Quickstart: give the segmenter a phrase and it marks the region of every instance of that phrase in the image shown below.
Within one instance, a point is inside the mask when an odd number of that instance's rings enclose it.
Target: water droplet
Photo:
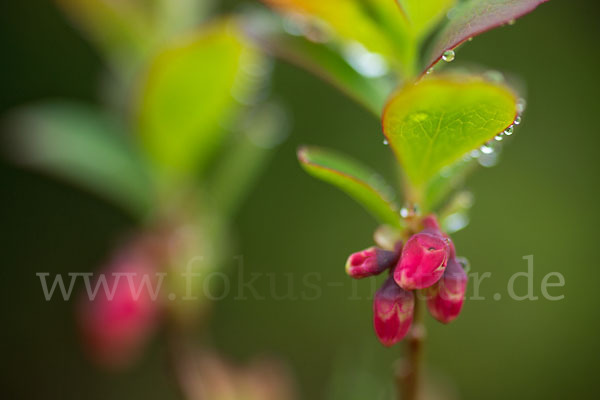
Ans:
[[[387,139],[384,139],[383,142],[383,144],[387,146],[389,143]]]
[[[503,139],[503,133],[500,134],[494,137],[496,138],[493,138],[497,141],[502,141]]]
[[[451,50],[447,50],[443,53],[442,58],[445,62],[452,62],[455,58],[455,53],[454,51],[450,49]]]
[[[512,135],[514,131],[514,127],[512,125],[505,129],[504,134],[508,136]]]
[[[521,116],[517,116],[517,117],[514,122],[514,125],[520,125],[522,121],[522,120]]]
[[[472,42],[473,41],[473,37],[469,37],[468,40],[468,42]]]
[[[481,153],[478,149],[473,149],[475,150],[472,150],[470,154],[472,158],[476,158],[480,157]]]
[[[402,207],[400,211],[400,213],[401,217],[405,218],[412,217],[420,215],[420,210],[419,206],[415,204],[416,205],[411,205]]]
[[[481,153],[486,154],[492,154],[494,151],[494,149],[490,146],[487,144],[483,145],[480,148]]]
[[[433,71],[434,69],[432,68],[434,67],[430,68],[426,71],[426,74],[431,74]]]
[[[508,25],[510,25],[511,26],[516,24],[516,19],[511,19],[508,21]]]
[[[484,154],[478,159],[478,163],[482,166],[488,168],[495,166],[498,162],[498,154],[497,152],[493,152],[488,154]]]
[[[519,98],[517,102],[517,110],[519,114],[521,114],[525,111],[526,105],[526,100],[522,98]]]

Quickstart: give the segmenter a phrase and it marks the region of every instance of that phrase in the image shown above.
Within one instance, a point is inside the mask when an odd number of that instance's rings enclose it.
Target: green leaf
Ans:
[[[151,209],[155,200],[155,194],[148,167],[134,148],[120,125],[91,107],[73,103],[51,103],[30,107],[16,112],[8,117],[8,127],[14,147],[13,156],[17,162],[49,172],[88,190],[113,202],[136,215],[143,216]]]
[[[532,11],[539,5],[549,0],[468,0],[458,5],[452,13],[452,17],[449,22],[440,33],[433,44],[432,49],[428,57],[426,70],[439,61],[445,51],[456,47],[470,38],[494,28],[510,22]]]
[[[246,31],[263,49],[271,54],[308,70],[331,84],[365,107],[379,118],[387,98],[391,92],[390,86],[384,79],[375,77],[368,77],[358,72],[341,54],[338,50],[327,44],[320,44],[312,42],[301,36],[293,36],[285,33],[280,19],[257,13],[251,17],[247,18]]]
[[[137,108],[139,133],[143,147],[150,157],[158,166],[163,175],[176,179],[193,177],[204,168],[223,139],[225,132],[223,128],[233,116],[239,104],[236,98],[245,101],[251,97],[260,80],[252,71],[261,71],[261,57],[254,48],[247,43],[230,20],[222,20],[191,36],[182,38],[159,53],[152,63],[144,80]]]
[[[517,99],[512,91],[502,85],[486,81],[479,77],[451,75],[427,78],[414,84],[408,85],[398,92],[387,105],[383,117],[383,130],[404,171],[413,192],[411,201],[421,202],[426,185],[444,168],[451,165],[460,159],[468,152],[479,147],[512,124],[517,114]]]
[[[152,20],[151,10],[147,2],[142,0],[124,1],[102,0],[54,0],[62,9],[87,36],[94,43],[101,49],[118,68],[124,68],[128,71],[148,53],[156,38]]]
[[[410,29],[417,38],[422,38],[434,28],[445,16],[447,12],[456,2],[456,0],[396,0],[404,12]]]
[[[379,221],[397,227],[403,227],[402,221],[397,211],[397,207],[393,202],[394,193],[378,174],[350,159],[339,154],[322,149],[311,147],[304,147],[298,150],[298,157],[302,166],[308,173],[341,189],[357,201]]]
[[[336,37],[344,41],[355,41],[360,43],[368,50],[382,55],[392,63],[411,68],[415,57],[414,48],[408,42],[409,38],[406,36],[404,20],[398,7],[393,0],[287,0],[262,0],[267,4],[283,12],[299,14],[316,18],[325,23],[326,27],[333,31]]]

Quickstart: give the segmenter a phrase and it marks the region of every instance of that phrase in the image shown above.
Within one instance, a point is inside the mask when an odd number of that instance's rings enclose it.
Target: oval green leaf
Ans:
[[[517,99],[514,93],[504,86],[486,81],[480,77],[455,75],[428,78],[405,87],[391,98],[385,109],[383,117],[383,130],[413,190],[420,198],[428,182],[438,174],[442,168],[449,166],[460,159],[468,152],[480,146],[511,125],[517,114]]]
[[[260,70],[260,56],[255,49],[246,42],[228,19],[213,24],[199,33],[182,39],[160,52],[151,65],[143,84],[138,107],[138,129],[144,149],[163,173],[171,177],[196,175],[206,165],[225,135],[224,127],[233,116],[238,104],[236,98],[248,99],[256,85],[257,77],[252,75],[252,71]]]
[[[75,103],[61,103],[57,102],[32,106],[17,111],[9,116],[7,123],[13,148],[11,153],[17,163],[36,168],[64,179],[69,182],[92,192],[141,217],[145,216],[152,208],[156,199],[155,191],[149,168],[121,126],[111,118],[90,107]]]
[[[360,204],[380,222],[397,227],[403,227],[401,218],[397,211],[397,206],[393,203],[394,192],[383,180],[379,175],[368,168],[345,156],[327,150],[311,147],[301,147],[298,152],[298,158],[303,168],[310,174],[341,189]]]

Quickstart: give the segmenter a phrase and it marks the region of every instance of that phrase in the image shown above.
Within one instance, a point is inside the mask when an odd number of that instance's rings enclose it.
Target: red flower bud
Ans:
[[[414,294],[399,287],[391,275],[384,283],[382,287],[376,292],[373,305],[374,317],[374,326],[377,337],[382,344],[389,347],[403,339],[406,335],[412,323],[414,308]]]
[[[435,234],[442,235],[440,225],[435,215],[431,214],[423,218],[421,222],[424,228],[424,232],[432,233]]]
[[[380,274],[382,272],[392,267],[397,263],[401,248],[401,244],[399,244],[396,251],[389,251],[373,247],[367,249],[350,255],[346,263],[346,273],[350,276],[357,279]]]
[[[115,368],[125,367],[134,361],[139,352],[153,330],[157,321],[158,305],[152,298],[144,282],[149,278],[152,283],[155,276],[152,262],[141,252],[132,251],[118,255],[91,286],[92,291],[97,288],[95,297],[91,299],[89,291],[85,291],[77,310],[78,323],[82,333],[84,344],[94,362],[105,366]]]
[[[394,279],[399,286],[406,290],[422,289],[431,286],[439,280],[443,273],[446,266],[450,250],[449,240],[443,236],[425,232],[421,232],[412,236],[406,243],[402,251],[400,259],[394,273]]]
[[[455,257],[448,261],[447,267],[441,279],[433,286],[427,289],[427,305],[431,315],[439,321],[446,324],[457,318],[461,310],[464,300],[468,277],[461,264]]]

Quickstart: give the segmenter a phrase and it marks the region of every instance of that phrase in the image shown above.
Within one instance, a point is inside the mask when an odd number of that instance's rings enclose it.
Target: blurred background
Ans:
[[[598,44],[600,28],[596,1],[553,1],[514,24],[482,35],[457,52],[457,61],[471,61],[519,76],[526,83],[528,107],[522,122],[496,168],[479,168],[467,183],[476,196],[469,227],[453,236],[459,253],[469,259],[473,271],[493,273],[479,289],[486,301],[467,301],[460,319],[445,327],[428,317],[427,368],[433,379],[465,399],[538,399],[592,398],[600,353],[600,333],[597,256],[599,212],[597,208],[600,139],[597,116],[599,105]],[[302,70],[280,61],[275,64],[273,90],[291,112],[292,132],[278,149],[234,220],[235,243],[228,258],[243,256],[245,273],[267,273],[254,285],[267,299],[236,300],[232,295],[216,303],[208,334],[211,345],[240,364],[259,354],[283,359],[295,377],[300,398],[377,398],[388,389],[391,363],[401,354],[399,349],[388,350],[378,344],[371,327],[371,281],[351,283],[342,267],[348,254],[371,245],[375,222],[347,196],[307,175],[299,166],[294,152],[304,143],[336,148],[371,165],[392,181],[393,155],[382,143],[379,121],[331,87]],[[126,213],[78,188],[38,172],[16,167],[3,158],[0,165],[2,244],[1,292],[3,333],[0,390],[3,398],[42,399],[178,399],[164,361],[165,347],[158,335],[135,367],[121,374],[109,373],[93,368],[82,353],[75,328],[73,304],[58,298],[45,302],[36,272],[92,271],[103,261],[118,237],[135,224]],[[48,0],[2,2],[0,8],[0,115],[20,105],[47,99],[74,99],[93,104],[98,102],[98,80],[106,67],[95,50]],[[506,285],[511,274],[527,270],[526,255],[534,255],[534,293],[540,300],[515,302],[507,297]],[[565,287],[549,289],[551,294],[566,295],[560,302],[541,298],[540,282],[548,272],[559,272],[565,276]],[[302,291],[314,295],[301,278],[314,271],[320,273],[319,297],[301,300]],[[279,291],[285,293],[291,275],[296,298],[274,299],[270,275]],[[221,10],[234,10],[247,1],[221,1]],[[517,294],[527,290],[524,280],[517,284]],[[503,294],[502,300],[492,300],[495,293]],[[241,277],[232,273],[232,285]]]

